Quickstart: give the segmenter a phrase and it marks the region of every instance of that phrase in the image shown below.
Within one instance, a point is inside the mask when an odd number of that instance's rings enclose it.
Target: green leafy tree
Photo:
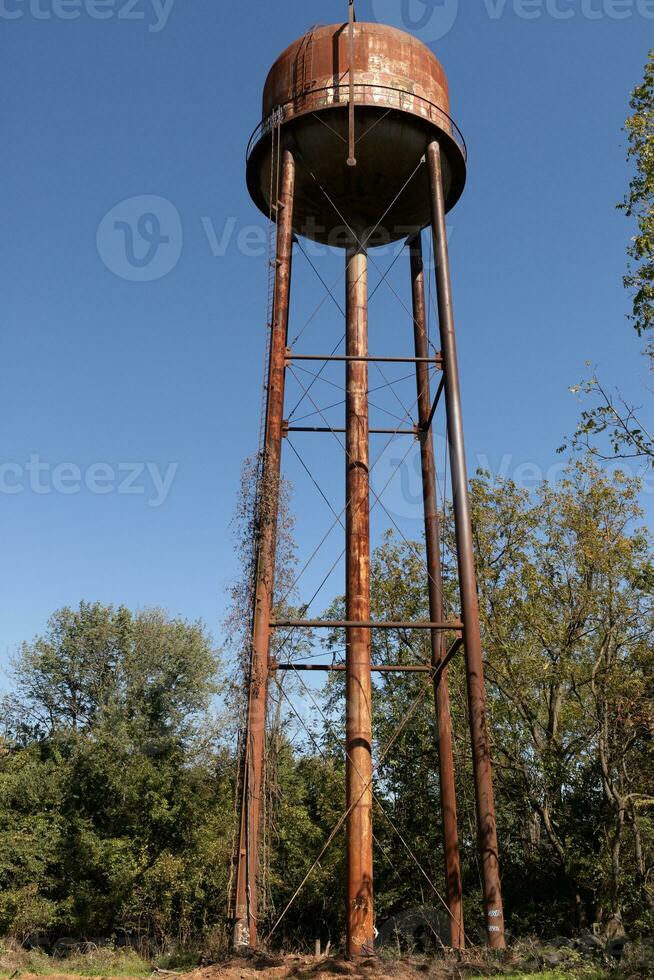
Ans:
[[[649,798],[644,772],[651,761],[650,737],[641,712],[647,700],[649,671],[646,665],[654,636],[651,541],[639,524],[638,484],[622,477],[606,478],[595,466],[579,463],[558,486],[542,485],[533,500],[509,482],[494,486],[482,479],[474,483],[474,526],[479,565],[479,582],[491,694],[492,729],[500,784],[525,815],[514,824],[524,839],[533,841],[533,855],[558,873],[545,876],[571,904],[578,922],[620,914],[632,905],[628,871],[637,865],[638,837],[650,830],[644,805]],[[642,882],[637,906],[649,905],[652,896]],[[550,908],[559,907],[562,925],[566,906],[558,898]],[[515,871],[520,872],[519,850]]]
[[[643,81],[634,91],[631,100],[631,114],[624,127],[628,138],[628,157],[635,169],[626,198],[620,206],[629,218],[636,221],[636,232],[628,249],[629,267],[623,283],[632,295],[632,310],[630,318],[639,336],[647,336],[654,325],[654,51],[650,51]],[[654,434],[646,416],[624,396],[594,375],[571,389],[574,393],[582,393],[590,398],[593,404],[582,412],[581,420],[573,439],[573,446],[587,450],[601,458],[641,458],[654,461]],[[645,352],[651,363],[654,353],[653,344],[649,340]]]
[[[631,182],[628,196],[622,206],[628,217],[636,219],[638,231],[629,249],[632,266],[625,278],[625,285],[633,294],[633,306],[632,319],[639,336],[646,334],[654,325],[654,50],[651,50],[646,66],[643,83],[636,88],[631,99],[632,114],[627,121],[626,127],[629,143],[628,155],[634,164],[636,173]]]
[[[169,618],[158,609],[136,613],[83,602],[78,610],[62,609],[52,617],[45,635],[23,646],[14,666],[16,695],[3,704],[4,748],[0,764],[0,928],[21,938],[39,927],[83,938],[125,933],[142,936],[159,948],[168,942],[183,944],[199,937],[223,916],[232,828],[233,762],[223,743],[214,700],[220,689],[220,661],[203,625]]]
[[[472,483],[473,518],[488,685],[488,708],[494,759],[503,878],[510,924],[514,931],[560,934],[586,923],[620,914],[630,929],[651,928],[654,828],[652,800],[652,649],[654,645],[654,604],[650,538],[641,526],[637,483],[619,476],[609,479],[593,463],[578,463],[558,485],[542,484],[532,496],[509,482],[494,484],[482,475]],[[376,759],[400,730],[392,750],[378,767],[375,781],[376,890],[379,919],[423,902],[441,908],[443,885],[435,713],[429,684],[419,676],[393,676],[376,680],[373,706]],[[383,619],[425,619],[428,613],[421,542],[404,542],[389,534],[372,561],[374,616]],[[476,939],[475,922],[481,921],[474,804],[463,659],[454,660],[450,673],[462,860],[469,932]],[[374,637],[373,655],[376,663],[428,662],[428,637],[385,632]],[[326,700],[333,753],[342,753],[343,681],[338,677],[327,686]],[[448,614],[458,613],[451,514],[446,514],[445,597]],[[341,649],[342,637],[332,637],[333,653]]]

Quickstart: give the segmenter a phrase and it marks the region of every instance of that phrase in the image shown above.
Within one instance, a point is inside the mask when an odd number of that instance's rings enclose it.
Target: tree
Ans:
[[[482,475],[472,483],[473,520],[488,687],[489,728],[492,736],[503,878],[511,930],[560,935],[581,924],[621,913],[630,928],[651,928],[652,876],[654,869],[652,667],[654,640],[654,584],[650,537],[640,526],[637,483],[620,476],[608,478],[592,463],[578,462],[558,485],[542,484],[532,496],[509,482],[493,483]],[[391,676],[376,682],[374,700],[375,758],[401,728],[401,735],[376,772],[377,893],[379,918],[423,902],[439,906],[443,891],[435,721],[429,689],[414,716],[410,714],[426,683],[420,676]],[[384,619],[425,618],[428,611],[421,543],[400,541],[391,534],[377,551],[372,562],[374,615]],[[464,883],[470,928],[479,915],[480,890],[476,851],[474,802],[463,660],[452,663],[450,679]],[[429,661],[428,637],[386,633],[373,637],[376,663]],[[451,514],[446,514],[445,585],[447,614],[458,614]],[[328,689],[327,702],[336,734],[342,713],[342,679],[336,678]]]
[[[12,667],[17,697],[4,701],[3,718],[18,740],[22,735],[47,737],[67,731],[80,732],[112,726],[114,722],[128,725],[131,732],[154,738],[184,739],[192,737],[218,689],[216,682],[218,659],[203,625],[168,619],[163,611],[152,609],[133,615],[125,610],[82,601],[78,610],[65,608],[52,615],[45,635],[23,645]]]
[[[525,839],[532,833],[537,852],[557,869],[578,921],[628,911],[634,914],[626,867],[635,868],[642,826],[650,827],[646,809],[638,809],[651,798],[643,775],[651,759],[651,740],[642,715],[651,686],[648,662],[654,636],[654,608],[651,539],[638,525],[642,515],[637,502],[638,484],[619,475],[611,480],[592,464],[579,462],[558,486],[542,485],[533,500],[509,482],[494,487],[485,480],[475,481],[474,525],[479,565],[479,583],[491,692],[490,707],[500,782],[526,810],[523,826]],[[628,858],[622,853],[628,823],[632,852]],[[640,901],[650,904],[650,893],[641,891]]]
[[[556,485],[544,483],[531,495],[507,481],[495,483],[482,474],[472,483],[472,505],[504,885],[512,931],[563,934],[581,923],[621,916],[630,931],[644,933],[654,926],[654,571],[649,534],[641,528],[637,481],[605,474],[591,461],[578,461]],[[226,932],[225,904],[235,824],[236,753],[230,728],[211,701],[227,680],[205,628],[150,611],[135,614],[94,603],[56,612],[45,635],[23,646],[15,666],[16,698],[0,711],[0,930],[24,939],[36,929],[83,938],[131,934],[159,949],[170,944],[198,947],[216,926]],[[278,923],[272,942],[300,943],[317,935],[338,944],[343,928],[344,831],[315,862],[344,813],[343,676],[335,672],[321,695],[314,687],[304,693],[317,707],[308,736],[290,707],[292,687],[277,696],[268,749],[265,856],[267,905],[262,918],[263,935]],[[435,716],[429,677],[381,674],[374,684],[376,901],[378,921],[422,903],[440,908],[444,892]],[[373,616],[395,621],[429,616],[422,544],[388,535],[372,557]],[[449,670],[468,934],[482,915],[463,657],[457,657]],[[375,664],[430,662],[429,634],[377,631],[372,636]],[[445,607],[448,616],[459,614],[452,517],[444,514]],[[343,636],[337,632],[329,640],[332,657],[342,657]],[[342,619],[341,599],[332,609]]]
[[[628,248],[629,268],[623,284],[632,293],[632,310],[630,318],[639,336],[648,335],[654,324],[654,50],[649,53],[643,83],[634,90],[630,103],[632,112],[625,125],[628,141],[628,159],[634,163],[635,173],[630,183],[629,192],[620,207],[628,217],[636,220],[637,232]],[[582,412],[581,420],[573,439],[573,446],[584,449],[601,458],[641,458],[654,462],[654,433],[637,408],[619,392],[614,392],[595,375],[587,380],[572,388],[573,393],[581,392],[592,399],[593,405]],[[645,352],[651,363],[654,356],[654,347],[649,340]]]
[[[629,144],[628,157],[635,162],[636,173],[631,182],[629,193],[622,206],[628,217],[637,219],[638,232],[628,250],[632,265],[625,279],[625,287],[633,293],[632,321],[639,336],[647,333],[654,325],[654,49],[649,54],[643,82],[632,94],[631,104],[632,114],[625,123]]]
[[[169,941],[183,943],[201,935],[223,912],[231,838],[233,786],[229,762],[212,702],[220,687],[220,660],[203,625],[169,618],[159,609],[136,613],[83,602],[77,610],[63,609],[53,615],[45,635],[23,645],[14,667],[16,697],[5,701],[0,714],[6,734],[0,768],[0,928],[23,938],[36,928],[50,928],[84,938],[123,931],[139,935],[160,946]]]

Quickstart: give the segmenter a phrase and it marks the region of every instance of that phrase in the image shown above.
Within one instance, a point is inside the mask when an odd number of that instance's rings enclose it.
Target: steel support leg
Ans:
[[[295,178],[295,159],[292,151],[287,148],[283,151],[277,239],[274,303],[267,394],[263,466],[259,507],[259,531],[253,635],[250,673],[240,838],[237,866],[234,941],[235,948],[254,948],[257,943],[259,845],[263,790],[265,732],[273,593],[283,429],[283,414],[293,235],[293,213]]]
[[[347,629],[346,685],[347,806],[350,812],[347,823],[347,950],[349,955],[356,956],[372,951],[374,939],[373,904],[372,769],[371,654],[371,630],[351,627]],[[348,360],[346,370],[347,386],[346,407],[346,576],[347,620],[361,622],[370,621],[370,530],[369,473],[368,362]],[[368,355],[368,308],[367,257],[363,250],[352,249],[347,252],[346,293],[346,343],[348,356]]]
[[[433,683],[438,726],[438,747],[444,852],[450,925],[451,947],[462,950],[465,946],[463,918],[461,868],[458,835],[457,812],[448,672],[445,668]],[[430,368],[426,359],[416,363],[416,371],[424,508],[426,553],[429,582],[430,619],[434,622],[444,621],[443,585],[440,546],[440,522],[436,489],[436,472],[432,431],[429,422],[431,410]],[[412,242],[410,247],[415,349],[416,358],[425,359],[429,357],[425,300],[422,238],[419,234]],[[447,639],[444,633],[432,631],[432,665],[438,668],[447,654]]]
[[[454,325],[440,147],[436,140],[429,145],[427,152],[432,203],[434,251],[448,428],[452,471],[453,499],[463,621],[478,829],[478,839],[481,858],[488,944],[492,948],[505,948],[504,924],[489,738],[487,727],[484,673],[468,488],[456,343]]]

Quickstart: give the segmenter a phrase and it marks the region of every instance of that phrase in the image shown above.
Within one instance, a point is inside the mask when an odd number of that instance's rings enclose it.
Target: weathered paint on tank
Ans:
[[[440,63],[431,50],[411,35],[388,26],[377,24],[357,23],[354,28],[354,64],[357,104],[388,106],[381,86],[403,91],[410,97],[405,100],[406,110],[429,119],[429,102],[450,117],[450,108],[447,78]],[[275,63],[269,74],[264,88],[262,117],[266,119],[276,107],[290,103],[287,119],[299,113],[348,102],[348,88],[338,88],[349,81],[348,25],[333,25],[319,28],[291,44]]]
[[[427,168],[419,165],[429,142],[436,137],[441,142],[447,207],[452,208],[464,190],[466,167],[465,142],[451,118],[447,78],[435,54],[412,35],[384,25],[357,22],[354,28],[354,87],[357,167],[347,167],[348,112],[350,65],[347,23],[316,28],[289,46],[272,67],[264,88],[263,119],[248,150],[248,186],[255,203],[266,214],[270,213],[271,125],[281,125],[283,138],[292,140],[298,157],[295,230],[300,235],[341,247],[351,247],[354,235],[362,242],[389,208],[368,246],[406,237],[430,223]]]

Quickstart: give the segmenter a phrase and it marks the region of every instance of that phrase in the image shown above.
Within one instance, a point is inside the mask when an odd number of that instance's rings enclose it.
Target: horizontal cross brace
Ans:
[[[347,429],[339,427],[314,427],[290,426],[284,422],[284,433],[296,433],[345,434]],[[415,437],[419,436],[419,429],[417,427],[409,429],[377,428],[369,429],[369,435],[409,435]]]
[[[463,644],[461,636],[453,643],[444,659],[437,666],[429,665],[391,665],[371,666],[371,673],[425,673],[434,674],[434,679],[438,681]],[[270,671],[346,672],[347,664],[300,664],[271,662]]]
[[[272,670],[289,671],[315,671],[338,672],[345,672],[347,668],[345,664],[325,665],[278,664],[272,663],[270,669]],[[430,673],[434,672],[434,668],[429,665],[412,665],[408,666],[372,666],[370,670],[374,673]]]
[[[284,621],[273,621],[269,624],[272,629],[286,628],[331,629],[350,629],[348,628],[391,630],[427,630],[441,632],[462,632],[464,625],[460,622],[384,622],[362,621],[288,620]]]
[[[392,363],[408,363],[413,364],[422,363],[433,364],[439,367],[443,366],[441,354],[431,357],[407,357],[362,355],[321,355],[295,354],[287,349],[286,356],[286,361],[355,362]]]

